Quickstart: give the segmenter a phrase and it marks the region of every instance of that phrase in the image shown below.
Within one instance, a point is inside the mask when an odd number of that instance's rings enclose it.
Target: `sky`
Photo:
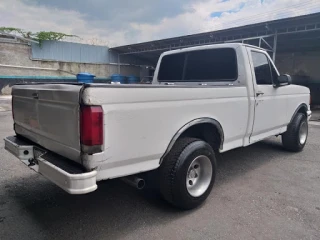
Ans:
[[[0,26],[21,28],[30,31],[53,31],[76,35],[82,38],[71,40],[92,44],[115,46],[130,44],[178,36],[222,29],[259,22],[313,13],[320,12],[320,0],[0,0]]]

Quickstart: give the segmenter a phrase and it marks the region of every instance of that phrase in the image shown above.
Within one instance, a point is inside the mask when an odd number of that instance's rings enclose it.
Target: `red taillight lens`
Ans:
[[[80,127],[81,125],[80,136],[81,144],[88,146],[92,146],[101,145],[103,144],[103,111],[101,107],[102,106],[82,106],[81,109],[81,118]]]

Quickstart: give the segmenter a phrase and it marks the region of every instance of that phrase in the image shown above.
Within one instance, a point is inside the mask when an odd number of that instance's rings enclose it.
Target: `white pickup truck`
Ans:
[[[15,136],[5,138],[5,148],[27,165],[50,180],[70,194],[84,194],[96,190],[98,181],[116,178],[121,178],[138,188],[143,188],[145,173],[151,174],[154,178],[147,178],[156,183],[164,199],[174,205],[183,209],[195,208],[207,198],[213,186],[217,169],[215,152],[224,152],[240,147],[244,147],[271,136],[281,135],[284,147],[291,151],[301,151],[306,144],[308,132],[308,121],[311,114],[309,106],[310,93],[308,88],[290,84],[290,75],[280,75],[268,54],[262,49],[249,45],[234,43],[194,47],[166,52],[161,55],[156,68],[152,84],[147,85],[75,84],[40,84],[18,85],[13,87],[12,102]]]

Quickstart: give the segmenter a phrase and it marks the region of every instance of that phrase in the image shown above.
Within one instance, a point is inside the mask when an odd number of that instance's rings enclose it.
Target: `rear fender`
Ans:
[[[217,129],[221,139],[219,149],[221,149],[222,151],[224,139],[224,135],[223,130],[221,125],[217,120],[210,118],[197,118],[199,119],[195,119],[186,124],[178,130],[171,140],[165,152],[161,158],[160,160],[160,164],[161,164],[164,158],[170,151],[175,143],[179,138],[184,133],[190,128],[193,126],[200,124],[207,123],[211,124]]]

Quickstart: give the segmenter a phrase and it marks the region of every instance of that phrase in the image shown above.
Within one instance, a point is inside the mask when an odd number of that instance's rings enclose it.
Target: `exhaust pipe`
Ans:
[[[129,176],[121,178],[121,180],[130,185],[140,190],[144,188],[145,186],[145,180],[136,176]]]

